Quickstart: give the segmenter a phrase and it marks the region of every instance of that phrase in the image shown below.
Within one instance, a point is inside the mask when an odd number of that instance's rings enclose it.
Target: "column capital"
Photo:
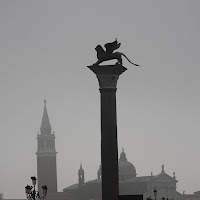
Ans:
[[[120,75],[128,69],[119,64],[114,64],[116,65],[94,65],[88,66],[89,69],[93,71],[96,75],[98,79],[99,83],[100,90],[101,89],[112,88],[116,88],[118,77],[119,79],[119,75]]]

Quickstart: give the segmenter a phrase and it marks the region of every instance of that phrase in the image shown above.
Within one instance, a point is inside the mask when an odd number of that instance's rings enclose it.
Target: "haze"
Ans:
[[[200,1],[196,0],[190,1],[182,0],[171,1],[145,0],[125,1],[60,1],[45,0],[41,1],[11,1],[1,0],[0,5],[0,82],[1,100],[0,109],[1,135],[0,156],[1,160],[0,177],[0,186],[5,198],[25,198],[24,187],[30,183],[30,176],[37,175],[36,166],[36,136],[40,128],[45,98],[52,128],[55,132],[56,138],[58,185],[58,190],[77,182],[77,173],[81,161],[85,172],[85,180],[95,179],[100,161],[100,96],[96,78],[86,66],[93,64],[96,60],[95,46],[114,41],[115,37],[122,43],[119,51],[125,53],[130,60],[141,65],[141,67],[136,67],[124,60],[124,66],[129,69],[120,77],[118,84],[117,99],[118,142],[119,152],[124,148],[128,159],[136,168],[138,176],[148,175],[152,172],[156,174],[160,173],[162,164],[164,164],[166,173],[170,175],[175,171],[178,182],[177,191],[181,192],[192,193],[199,190],[200,164],[199,158],[200,124],[200,94],[199,90],[200,80],[199,54],[200,50],[200,11]]]

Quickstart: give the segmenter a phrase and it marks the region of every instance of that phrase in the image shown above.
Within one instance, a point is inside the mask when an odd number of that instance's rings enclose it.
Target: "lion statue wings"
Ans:
[[[121,43],[118,43],[117,39],[115,39],[115,41],[110,43],[106,43],[104,46],[106,49],[106,51],[103,49],[101,45],[96,45],[98,46],[94,49],[97,51],[97,55],[98,61],[93,65],[97,65],[105,61],[116,59],[118,60],[117,64],[122,64],[122,56],[123,56],[132,64],[136,66],[140,66],[139,65],[132,62],[128,59],[126,55],[120,52],[113,52],[121,46]]]
[[[116,38],[115,41],[110,43],[105,44],[104,47],[106,48],[106,52],[109,53],[113,53],[113,51],[119,48],[121,44],[120,42],[119,44]]]

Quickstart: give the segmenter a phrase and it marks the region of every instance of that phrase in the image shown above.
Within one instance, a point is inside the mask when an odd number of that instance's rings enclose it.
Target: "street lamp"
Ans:
[[[28,185],[25,187],[25,191],[27,198],[27,199],[31,200],[35,200],[39,198],[40,199],[45,199],[47,192],[47,187],[46,185],[42,186],[43,191],[43,195],[44,196],[40,197],[39,192],[35,190],[36,180],[37,180],[35,176],[33,176],[32,178],[31,176],[32,184],[33,186]]]
[[[155,199],[156,200],[157,195],[157,191],[156,189],[153,191]]]

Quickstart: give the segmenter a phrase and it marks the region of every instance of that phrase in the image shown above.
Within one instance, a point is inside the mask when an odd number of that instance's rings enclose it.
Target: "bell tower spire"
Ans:
[[[37,138],[37,153],[36,151],[37,159],[38,188],[42,188],[42,185],[47,185],[49,193],[52,193],[57,192],[57,178],[56,155],[57,153],[55,147],[55,136],[54,132],[52,133],[51,125],[49,119],[47,111],[46,102],[46,100],[44,100],[44,110],[40,129],[40,133],[38,133]]]
[[[40,131],[41,129],[41,134],[51,134],[51,126],[48,115],[47,110],[46,104],[46,100],[44,100],[44,110],[42,119],[41,126]]]

